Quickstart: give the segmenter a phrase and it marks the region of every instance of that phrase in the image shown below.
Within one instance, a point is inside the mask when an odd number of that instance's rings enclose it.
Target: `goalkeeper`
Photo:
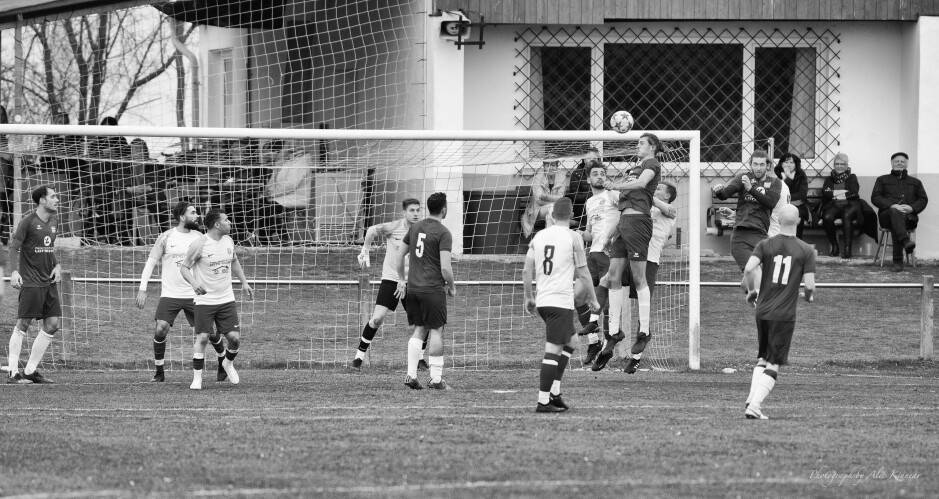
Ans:
[[[366,233],[362,250],[358,256],[358,264],[364,269],[370,266],[369,249],[376,236],[382,236],[386,238],[387,247],[382,270],[382,278],[373,314],[363,329],[359,345],[352,363],[352,369],[360,370],[367,351],[378,330],[389,311],[394,311],[400,302],[403,308],[406,301],[398,299],[395,295],[399,279],[397,271],[395,258],[398,254],[403,239],[412,225],[418,222],[421,218],[421,205],[419,200],[414,198],[408,198],[402,201],[403,217],[394,221],[369,227]],[[418,366],[422,369],[427,369],[427,363],[422,358]],[[426,339],[422,348],[426,351]]]

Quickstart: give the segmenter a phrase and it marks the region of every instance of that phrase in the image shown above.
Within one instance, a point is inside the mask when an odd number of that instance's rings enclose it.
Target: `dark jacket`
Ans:
[[[877,178],[871,196],[872,203],[879,209],[879,213],[885,211],[895,204],[908,204],[914,211],[907,217],[918,222],[918,214],[926,208],[928,201],[928,197],[921,181],[909,175],[905,169],[898,174],[890,173]]]
[[[860,198],[859,193],[859,182],[857,176],[850,172],[850,168],[847,170],[849,174],[844,184],[846,200],[856,208],[857,215],[856,224],[861,231],[873,239],[877,240],[877,220],[874,211],[866,201]],[[824,180],[822,194],[822,199],[817,214],[817,219],[821,220],[826,208],[834,201],[834,189],[836,185],[835,174],[834,170],[831,175]]]
[[[794,201],[802,201],[802,205],[806,204],[809,183],[807,176],[801,168],[796,168],[794,178],[784,178],[783,167],[780,165],[774,168],[774,172],[778,178],[784,181],[789,189],[790,195],[790,204],[795,204]]]

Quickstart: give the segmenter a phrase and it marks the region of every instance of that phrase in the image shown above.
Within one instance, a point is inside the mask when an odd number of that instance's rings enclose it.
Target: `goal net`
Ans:
[[[157,236],[174,225],[170,213],[177,201],[191,202],[203,213],[216,207],[229,215],[237,254],[256,292],[253,302],[238,292],[244,346],[241,360],[255,367],[340,368],[352,361],[364,325],[373,312],[386,248],[380,236],[371,254],[371,268],[360,270],[357,257],[369,227],[402,219],[402,200],[416,197],[423,206],[430,193],[445,192],[449,211],[444,222],[453,235],[458,296],[449,300],[446,334],[447,365],[470,369],[529,366],[543,346],[543,323],[523,312],[522,269],[529,239],[546,223],[535,216],[527,225],[533,178],[551,169],[556,191],[575,200],[575,231],[586,227],[583,205],[590,193],[583,169],[589,159],[601,160],[615,179],[636,163],[635,146],[640,132],[462,132],[306,130],[0,125],[8,138],[0,152],[16,159],[19,213],[32,209],[29,193],[39,185],[50,185],[59,195],[56,252],[69,278],[61,286],[64,307],[62,327],[45,361],[57,366],[146,368],[152,363],[150,347],[154,311],[160,292],[157,270],[149,285],[149,300],[142,311],[134,305],[142,267]],[[664,249],[653,300],[652,341],[645,365],[669,370],[697,364],[699,210],[697,132],[657,132],[666,144],[662,177],[678,187],[678,219]],[[409,329],[403,310],[390,313],[368,350],[370,364],[392,368],[403,366]],[[193,331],[181,316],[172,329],[165,358],[169,369],[189,365]],[[182,135],[196,145],[193,149],[161,157]],[[57,164],[57,170],[39,169],[38,164]],[[9,311],[2,326],[13,327]]]

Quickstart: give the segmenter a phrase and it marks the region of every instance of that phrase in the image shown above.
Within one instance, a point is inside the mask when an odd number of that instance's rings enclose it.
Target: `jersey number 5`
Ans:
[[[772,283],[785,285],[788,284],[789,275],[791,270],[792,261],[792,257],[790,256],[783,257],[781,254],[774,257],[774,266],[772,279]]]
[[[416,257],[421,258],[424,253],[424,240],[426,237],[426,233],[419,233],[418,236],[415,249],[415,253]]]
[[[544,249],[543,274],[546,275],[551,275],[553,268],[553,258],[555,250],[555,246],[551,245],[546,245]]]

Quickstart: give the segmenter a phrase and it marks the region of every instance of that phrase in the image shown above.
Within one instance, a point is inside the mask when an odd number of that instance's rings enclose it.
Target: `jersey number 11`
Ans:
[[[792,261],[792,257],[790,256],[783,257],[781,254],[774,257],[774,265],[772,283],[785,285],[788,284],[789,276],[791,269]]]

